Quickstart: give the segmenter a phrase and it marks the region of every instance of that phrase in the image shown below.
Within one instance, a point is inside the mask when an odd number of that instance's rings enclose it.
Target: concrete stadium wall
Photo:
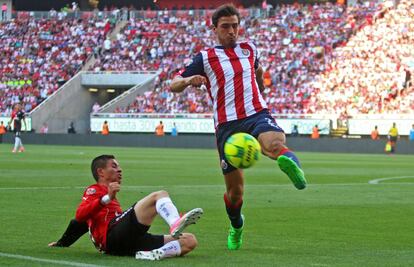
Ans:
[[[78,73],[69,81],[32,111],[30,115],[32,119],[32,127],[38,133],[43,123],[47,123],[49,128],[49,133],[66,133],[71,122],[74,122],[76,131],[80,133],[87,133],[90,127],[90,114],[93,105],[98,99],[99,95],[92,94],[80,84],[81,74]]]
[[[107,146],[130,147],[157,147],[180,148],[216,148],[214,135],[180,135],[176,137],[170,136],[157,137],[151,134],[111,134],[108,136],[103,136],[99,134],[45,134],[47,135],[28,133],[23,133],[22,138],[24,144],[37,144],[85,146]],[[313,140],[307,137],[288,137],[287,142],[288,146],[295,151],[318,152],[358,153],[371,153],[384,154],[385,139],[375,141],[368,139],[338,139],[326,137],[317,140]],[[414,155],[414,142],[410,142],[406,139],[398,140],[397,147],[397,154],[410,154]],[[11,147],[14,142],[13,134],[6,134],[3,139],[3,143],[10,143]]]
[[[150,79],[157,74],[156,70],[151,72],[82,72],[81,79],[81,85],[87,87],[94,87],[101,88],[99,87],[108,88],[129,88],[136,85],[141,83],[146,80]]]

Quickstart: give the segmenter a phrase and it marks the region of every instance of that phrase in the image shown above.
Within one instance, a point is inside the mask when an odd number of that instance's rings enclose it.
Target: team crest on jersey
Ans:
[[[224,170],[226,170],[228,166],[226,161],[223,159],[221,162],[221,168]]]
[[[96,189],[94,188],[88,188],[86,192],[86,195],[91,195],[96,193]]]
[[[242,53],[243,55],[248,57],[250,55],[250,51],[247,49],[242,49]]]

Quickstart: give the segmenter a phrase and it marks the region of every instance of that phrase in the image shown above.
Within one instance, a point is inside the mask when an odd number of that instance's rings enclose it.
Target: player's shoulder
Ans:
[[[257,48],[257,47],[254,42],[250,41],[242,41],[244,42],[240,42],[239,44],[242,48],[244,46],[248,46],[250,47],[254,50],[258,49]]]
[[[96,184],[94,184],[89,186],[85,189],[84,194],[84,195],[89,196],[97,194],[104,190],[102,185]]]

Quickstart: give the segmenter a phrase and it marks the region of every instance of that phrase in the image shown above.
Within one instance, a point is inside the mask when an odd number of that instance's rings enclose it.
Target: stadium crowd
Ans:
[[[317,5],[284,5],[277,7],[276,15],[260,19],[243,16],[241,23],[242,28],[241,33],[243,39],[252,41],[257,45],[260,52],[260,60],[265,71],[264,75],[266,88],[264,95],[273,113],[304,113],[309,102],[313,89],[310,85],[317,75],[325,70],[325,66],[333,60],[335,48],[345,45],[347,41],[360,26],[370,22],[378,8],[377,6],[362,6],[346,9],[341,5],[328,3]],[[162,72],[153,91],[146,92],[145,96],[137,96],[135,101],[128,106],[116,108],[116,112],[129,113],[151,112],[162,113],[211,113],[211,106],[203,91],[192,88],[178,96],[171,93],[168,87],[173,75],[187,63],[189,59],[202,49],[215,45],[215,40],[208,29],[209,21],[206,17],[176,17],[168,15],[160,19],[155,18],[144,21],[131,20],[111,45],[110,50],[91,68],[96,71],[109,70],[161,69]]]
[[[388,11],[383,5],[361,5],[350,7],[329,3],[310,5],[283,5],[276,7],[275,15],[257,18],[242,15],[241,26],[241,39],[253,41],[258,47],[261,63],[264,69],[265,99],[273,113],[333,113],[347,116],[359,113],[391,113],[401,108],[408,112],[413,109],[413,86],[407,79],[413,71],[413,35],[414,29],[412,4],[407,0],[402,0],[397,9]],[[0,63],[0,112],[10,113],[12,103],[23,102],[24,110],[29,111],[52,93],[80,69],[90,55],[95,54],[95,64],[89,68],[95,71],[112,71],[161,70],[154,89],[136,97],[135,101],[126,106],[115,108],[118,113],[211,113],[210,99],[206,98],[205,89],[190,88],[180,95],[171,93],[169,85],[174,75],[188,63],[194,55],[204,48],[213,46],[215,42],[210,30],[210,15],[193,17],[186,13],[175,15],[164,10],[164,16],[143,19],[131,18],[123,29],[112,39],[106,36],[108,24],[101,20],[89,18],[80,20],[61,18],[46,20],[13,20],[0,25],[0,44],[3,48]]]
[[[333,51],[333,60],[328,66],[325,72],[320,75],[312,84],[313,91],[305,111],[309,113],[329,113],[342,114],[342,116],[352,116],[358,114],[376,114],[411,113],[414,109],[414,88],[411,78],[414,68],[414,3],[407,0],[402,0],[398,7],[380,15],[375,22],[369,24],[360,29],[357,34],[350,39],[346,45]]]
[[[26,112],[30,111],[72,77],[82,66],[86,60],[93,52],[93,48],[100,45],[103,34],[104,22],[90,18],[81,20],[61,18],[51,19],[36,19],[29,17],[28,18],[11,20],[0,24],[0,45],[1,49],[0,70],[0,113],[10,114],[13,104],[20,102]]]

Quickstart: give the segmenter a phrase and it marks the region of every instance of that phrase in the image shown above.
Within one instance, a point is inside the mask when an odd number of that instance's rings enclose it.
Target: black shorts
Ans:
[[[15,121],[13,129],[13,131],[15,135],[16,137],[17,135],[17,137],[21,135],[21,123],[19,123]]]
[[[216,131],[217,146],[219,154],[222,171],[223,174],[226,174],[236,169],[229,163],[225,157],[224,152],[224,147],[225,143],[229,137],[233,134],[240,132],[248,133],[256,138],[262,133],[270,131],[279,132],[284,132],[282,128],[276,122],[267,109],[264,110],[243,119],[227,122],[219,125]]]
[[[134,205],[119,216],[113,219],[109,224],[107,233],[106,248],[106,253],[108,254],[122,256],[133,256],[138,251],[147,251],[162,247],[164,244],[164,235],[153,235],[147,232],[150,227],[139,223],[135,214]]]

